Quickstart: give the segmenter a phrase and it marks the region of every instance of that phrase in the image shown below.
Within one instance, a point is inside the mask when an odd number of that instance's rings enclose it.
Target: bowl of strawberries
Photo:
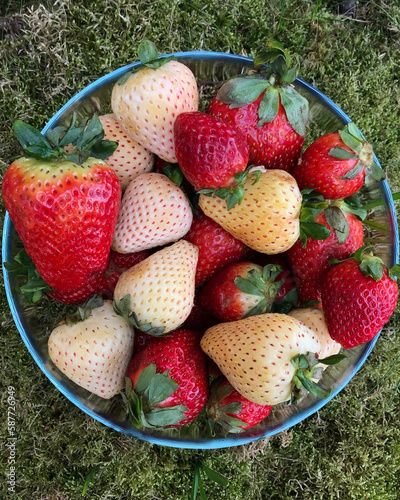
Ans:
[[[74,96],[40,132],[21,120],[14,123],[14,131],[25,153],[11,164],[4,177],[2,195],[7,210],[2,237],[5,284],[11,311],[25,344],[42,371],[71,402],[96,419],[118,431],[152,443],[185,448],[220,448],[243,444],[275,434],[297,424],[321,408],[351,381],[369,354],[397,304],[398,236],[393,198],[371,145],[348,117],[329,98],[298,77],[290,55],[278,42],[272,42],[254,59],[231,54],[196,51],[160,56],[152,43],[144,40],[138,48],[139,60],[102,77]]]

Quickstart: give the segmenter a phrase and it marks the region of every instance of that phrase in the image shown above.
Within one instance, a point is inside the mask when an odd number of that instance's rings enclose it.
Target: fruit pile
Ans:
[[[297,74],[289,54],[278,42],[272,42],[254,59],[255,70],[223,82],[204,112],[200,112],[197,82],[190,69],[172,57],[160,58],[152,42],[145,41],[139,46],[140,68],[124,75],[113,87],[111,101],[112,113],[78,123],[75,115],[68,127],[58,126],[44,135],[19,120],[13,126],[25,154],[11,164],[4,177],[2,193],[5,204],[26,251],[7,267],[25,273],[31,280],[21,289],[33,303],[44,293],[56,301],[80,306],[52,331],[47,346],[53,364],[75,383],[106,400],[120,394],[133,425],[139,428],[181,427],[195,420],[205,408],[211,433],[217,423],[222,432],[243,432],[267,418],[275,405],[295,401],[307,392],[324,399],[331,393],[318,382],[323,369],[344,359],[343,351],[364,343],[375,337],[392,314],[397,302],[398,288],[394,275],[398,267],[388,270],[370,246],[364,246],[363,219],[367,215],[357,201],[357,194],[369,176],[382,181],[382,172],[374,162],[371,147],[352,123],[336,133],[324,134],[303,151],[309,116],[308,102],[292,86]]]

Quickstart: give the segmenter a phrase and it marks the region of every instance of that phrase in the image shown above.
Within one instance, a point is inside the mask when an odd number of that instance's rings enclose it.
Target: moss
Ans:
[[[400,492],[400,433],[398,422],[400,394],[393,396],[400,378],[400,360],[393,365],[400,350],[399,313],[393,317],[364,366],[347,387],[324,408],[290,431],[271,439],[236,448],[212,451],[179,450],[148,444],[115,432],[90,418],[62,396],[37,367],[20,338],[11,318],[3,287],[0,291],[2,403],[4,409],[7,386],[16,387],[17,409],[17,457],[18,499],[79,499],[85,480],[93,466],[97,466],[93,483],[88,487],[87,499],[188,499],[195,462],[200,459],[230,479],[227,490],[207,481],[205,485],[209,498],[256,499],[328,499],[397,500]],[[3,27],[0,43],[0,168],[4,170],[18,149],[11,132],[13,119],[22,118],[40,128],[75,93],[102,75],[136,59],[136,44],[145,37],[153,39],[161,52],[200,50],[228,51],[253,56],[269,38],[279,38],[302,62],[299,74],[336,102],[357,124],[374,146],[381,163],[386,167],[390,184],[395,191],[400,189],[398,137],[400,100],[398,69],[400,9],[396,3],[358,2],[355,21],[338,15],[337,1],[329,3],[298,0],[238,0],[226,3],[195,0],[152,1],[94,0],[90,2],[6,1],[0,3],[0,13],[21,21],[14,35]],[[6,418],[0,422],[1,436],[7,437]],[[0,488],[1,496],[5,497],[7,484],[3,482]],[[38,310],[39,319],[45,318],[46,310]],[[7,450],[3,447],[2,458],[7,459]],[[390,373],[374,388],[389,369]]]

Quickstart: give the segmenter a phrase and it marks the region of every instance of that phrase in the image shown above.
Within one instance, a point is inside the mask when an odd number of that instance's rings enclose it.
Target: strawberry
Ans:
[[[196,246],[186,241],[182,240],[172,245],[164,248],[151,255],[146,259],[124,272],[120,277],[114,291],[114,299],[117,309],[132,321],[135,327],[152,334],[158,335],[172,331],[179,327],[189,315],[193,306],[195,286],[195,273],[198,256],[198,250]]]
[[[326,323],[324,313],[322,309],[309,307],[294,309],[289,312],[288,315],[295,318],[300,321],[310,329],[319,339],[321,347],[318,358],[323,359],[338,354],[341,348],[340,344],[332,339],[329,333],[327,324]]]
[[[247,142],[243,135],[234,127],[214,116],[199,112],[181,113],[175,121],[174,127],[175,149],[178,162],[185,177],[197,190],[207,189],[223,191],[219,188],[232,188],[223,193],[224,198],[231,192],[231,197],[235,195],[235,202],[241,202],[241,195],[237,186],[237,175],[245,171],[249,158]]]
[[[127,254],[122,254],[115,251],[111,249],[109,257],[108,269],[112,270],[116,270],[121,273],[127,270],[140,262],[144,260],[149,256],[149,252],[146,250],[141,251]]]
[[[116,314],[111,301],[99,302],[97,298],[95,302],[89,301],[85,308],[80,309],[76,318],[67,318],[51,332],[48,342],[48,350],[50,358],[57,368],[75,383],[89,391],[103,398],[108,399],[120,392],[123,386],[125,373],[131,357],[134,337],[133,330],[128,321]]]
[[[320,343],[318,339],[303,323],[285,314],[271,313],[266,313],[235,321],[216,325],[207,330],[201,340],[201,348],[218,366],[230,383],[240,394],[251,402],[263,405],[274,405],[290,400],[294,386],[299,387],[301,383],[319,397],[325,397],[330,393],[321,387],[309,382],[309,373],[312,369],[304,355],[308,353],[318,354],[320,350]]]
[[[95,294],[107,299],[112,298],[116,284],[122,272],[142,260],[148,256],[148,252],[144,251],[137,254],[132,254],[122,255],[115,252],[111,251],[106,270],[101,274],[95,274],[82,286],[75,291],[70,291],[66,293],[52,290],[39,275],[30,257],[26,254],[25,250],[21,250],[15,257],[13,262],[5,262],[4,265],[8,271],[25,278],[25,282],[20,288],[21,292],[31,304],[37,303],[45,292],[55,300],[68,304],[82,304],[87,301],[89,297]]]
[[[123,196],[113,239],[112,248],[121,253],[137,252],[171,243],[181,238],[188,232],[193,220],[193,215],[189,202],[181,189],[164,175],[153,172],[139,175],[130,183]]]
[[[76,305],[85,303],[89,298],[96,294],[106,299],[112,299],[114,290],[121,273],[116,270],[110,269],[107,267],[103,273],[94,275],[88,278],[86,282],[76,290],[66,292],[50,291],[48,294],[51,298],[59,302],[66,304]]]
[[[380,259],[370,251],[371,247],[362,247],[355,253],[354,257],[332,266],[326,274],[321,289],[321,293],[325,316],[330,336],[345,348],[352,348],[369,341],[376,336],[389,319],[395,309],[398,298],[398,285],[394,278],[399,271],[398,264],[390,272]]]
[[[348,225],[346,232],[341,232],[332,229],[332,225],[336,225],[335,209],[333,214],[327,209],[315,217],[315,222],[324,226],[329,230],[329,236],[325,239],[316,239],[310,236],[306,236],[306,244],[304,247],[302,241],[298,240],[288,251],[286,255],[296,281],[300,302],[305,303],[311,301],[321,301],[320,289],[326,272],[329,268],[329,261],[335,258],[340,259],[348,257],[360,247],[363,243],[363,228],[362,223],[354,214],[347,212],[342,212]],[[332,224],[327,221],[328,217]]]
[[[265,419],[270,413],[273,407],[272,405],[262,405],[249,401],[233,388],[225,377],[220,377],[213,382],[211,389],[211,395],[206,407],[206,412],[211,421],[212,430],[217,422],[225,432],[232,433],[239,433],[255,426]]]
[[[274,282],[282,269],[272,265],[268,265],[263,268],[255,263],[244,261],[231,264],[220,271],[208,281],[199,293],[199,302],[206,311],[224,322],[237,320],[254,315],[270,312],[281,283]]]
[[[168,337],[155,339],[143,350],[133,357],[126,374],[129,378],[125,398],[132,421],[136,427],[158,428],[163,427],[179,427],[189,423],[197,417],[207,402],[209,392],[208,377],[205,367],[205,357],[199,346],[199,333],[182,329]]]
[[[146,348],[156,337],[152,335],[145,333],[139,329],[135,331],[134,346],[133,351],[134,355],[135,355]]]
[[[271,254],[281,253],[289,249],[298,239],[300,232],[300,222],[299,218],[302,198],[295,179],[287,172],[282,170],[266,170],[262,167],[258,167],[249,174],[244,182],[244,194],[243,201],[227,211],[226,202],[215,195],[209,196],[201,193],[199,200],[199,204],[205,214],[214,220],[233,236],[254,250],[262,253]]]
[[[114,86],[111,98],[111,105],[114,113],[123,127],[134,140],[166,161],[176,163],[173,127],[178,114],[198,110],[198,89],[194,75],[188,67],[170,57],[158,59],[158,53],[153,43],[145,40],[138,46],[138,52],[142,67],[124,75]]]
[[[100,121],[104,129],[104,136],[106,140],[118,141],[118,147],[111,156],[105,161],[115,172],[121,183],[122,190],[124,191],[131,180],[141,174],[152,170],[154,163],[154,154],[149,151],[130,137],[122,127],[114,114],[108,114],[99,116]]]
[[[186,234],[185,239],[199,248],[199,255],[196,273],[196,287],[200,287],[218,271],[227,265],[245,258],[249,258],[254,253],[244,244],[235,238],[218,224],[199,210],[198,216],[193,218],[193,223],[188,233]]]
[[[188,317],[182,325],[182,328],[199,331],[203,333],[210,327],[218,323],[219,320],[207,312],[200,306],[197,294],[194,298],[194,303],[190,313]]]
[[[97,289],[106,267],[120,204],[121,186],[115,173],[103,160],[93,157],[106,158],[115,150],[116,144],[101,140],[104,132],[96,114],[90,122],[77,125],[74,116],[68,129],[61,127],[48,131],[45,138],[34,128],[20,121],[15,121],[14,130],[26,154],[12,163],[4,176],[2,193],[5,205],[28,254],[31,258],[39,274],[52,290],[51,296],[67,303],[80,303],[90,297]],[[67,154],[63,147],[71,143],[75,149]]]
[[[301,189],[308,188],[313,188],[328,199],[340,199],[348,197],[358,191],[364,184],[366,171],[370,170],[375,180],[382,180],[384,177],[382,169],[373,162],[373,155],[372,146],[364,140],[353,123],[349,123],[346,127],[337,133],[330,133],[322,136],[312,143],[303,154],[293,173]]]
[[[297,162],[302,150],[308,120],[309,108],[308,101],[295,90],[291,84],[296,79],[296,69],[289,69],[291,58],[288,52],[277,42],[271,42],[265,50],[254,59],[255,69],[251,75],[234,78],[224,83],[212,100],[207,111],[236,128],[246,137],[249,148],[249,160],[250,164],[291,171]]]

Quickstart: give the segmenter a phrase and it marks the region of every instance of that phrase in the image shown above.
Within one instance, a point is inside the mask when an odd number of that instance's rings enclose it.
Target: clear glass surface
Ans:
[[[63,375],[50,361],[47,351],[47,340],[51,329],[50,325],[45,325],[37,316],[37,309],[25,306],[17,289],[18,280],[4,269],[5,287],[12,314],[22,338],[39,367],[59,390],[73,403],[94,418],[116,430],[146,441],[167,446],[198,449],[220,448],[239,445],[270,436],[297,424],[327,404],[349,382],[363,364],[376,342],[378,337],[366,344],[346,351],[347,359],[338,365],[326,369],[321,382],[326,387],[334,387],[331,394],[326,400],[319,400],[309,395],[294,405],[281,405],[275,408],[269,417],[255,428],[237,435],[210,437],[206,431],[204,418],[184,428],[155,431],[135,429],[129,422],[118,395],[111,400],[104,400],[79,387]],[[253,67],[253,62],[250,58],[223,53],[201,52],[175,53],[176,58],[191,68],[197,78],[201,97],[205,101],[211,97],[213,89],[227,79]],[[390,266],[397,262],[399,249],[396,215],[393,201],[387,182],[377,183],[373,180],[362,189],[361,195],[366,202],[383,197],[384,205],[374,209],[368,218],[386,229],[386,233],[366,228],[366,236],[374,241],[377,254]],[[61,124],[68,124],[73,112],[81,119],[92,116],[94,112],[101,114],[111,112],[110,97],[113,84],[125,73],[136,67],[139,63],[133,63],[104,76],[73,97],[47,124],[42,132]],[[305,144],[325,133],[335,132],[351,120],[330,99],[302,80],[297,79],[295,85],[298,91],[308,98],[311,112],[310,131]],[[7,213],[3,230],[3,262],[12,260],[21,247],[21,242]]]

